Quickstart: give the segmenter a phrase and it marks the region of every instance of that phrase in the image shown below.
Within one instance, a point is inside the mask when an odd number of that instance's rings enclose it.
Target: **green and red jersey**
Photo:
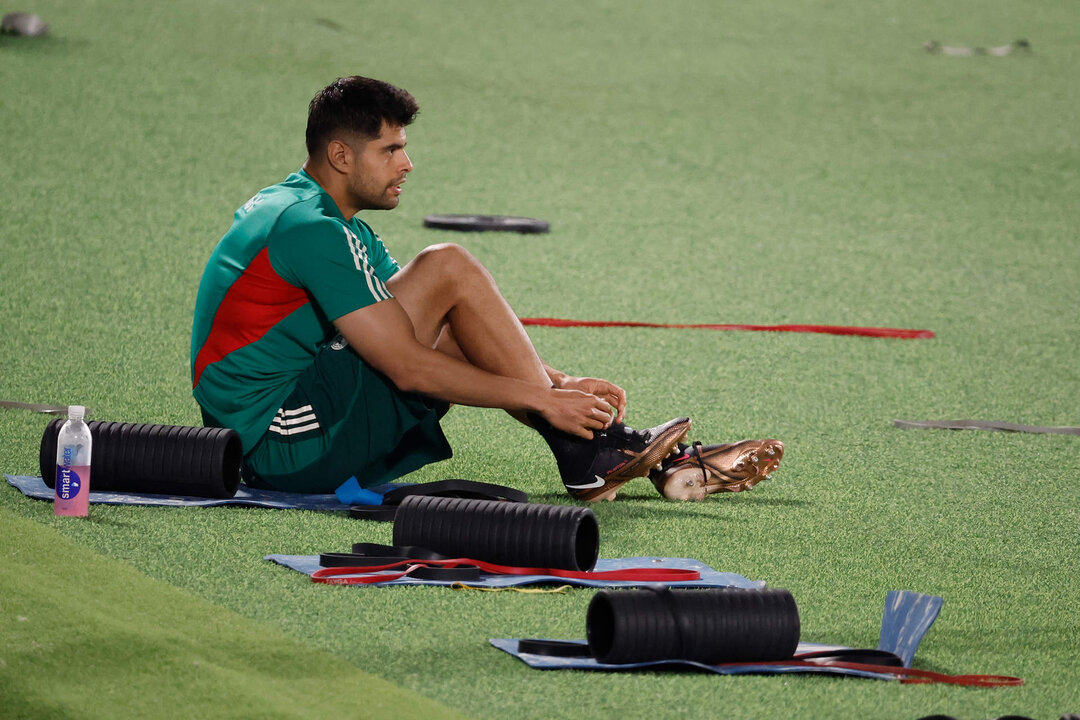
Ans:
[[[201,280],[195,306],[191,351],[193,395],[202,408],[206,424],[236,429],[246,454],[262,437],[301,373],[311,365],[317,352],[337,334],[332,321],[348,313],[391,297],[385,284],[400,268],[368,225],[355,217],[346,221],[331,197],[302,169],[283,182],[260,191],[236,211],[233,224],[214,249]]]

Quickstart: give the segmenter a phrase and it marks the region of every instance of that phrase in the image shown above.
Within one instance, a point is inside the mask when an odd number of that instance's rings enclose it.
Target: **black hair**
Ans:
[[[418,104],[412,95],[406,91],[381,81],[359,76],[340,77],[318,93],[310,102],[306,134],[306,144],[309,155],[313,157],[329,143],[335,133],[345,132],[358,135],[367,140],[378,137],[384,121],[389,125],[407,126],[414,120],[418,110]]]

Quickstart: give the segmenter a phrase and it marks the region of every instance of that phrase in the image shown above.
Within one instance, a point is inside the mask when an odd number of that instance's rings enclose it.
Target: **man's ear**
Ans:
[[[328,143],[326,150],[326,156],[328,164],[337,171],[344,174],[348,173],[354,161],[354,154],[352,148],[342,140],[334,139]]]

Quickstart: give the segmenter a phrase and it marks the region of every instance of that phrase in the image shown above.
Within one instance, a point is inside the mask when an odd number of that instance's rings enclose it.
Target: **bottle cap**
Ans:
[[[68,407],[68,419],[73,420],[83,420],[85,415],[85,406],[72,405]]]

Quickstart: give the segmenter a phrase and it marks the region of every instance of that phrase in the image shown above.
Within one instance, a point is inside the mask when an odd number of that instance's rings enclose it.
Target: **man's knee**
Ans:
[[[454,243],[443,243],[426,247],[411,262],[420,264],[424,271],[434,274],[450,287],[470,287],[477,282],[494,284],[490,274],[486,269],[466,248]]]
[[[439,268],[478,265],[480,264],[467,249],[455,243],[441,243],[425,247],[416,257],[414,262],[429,263]]]

